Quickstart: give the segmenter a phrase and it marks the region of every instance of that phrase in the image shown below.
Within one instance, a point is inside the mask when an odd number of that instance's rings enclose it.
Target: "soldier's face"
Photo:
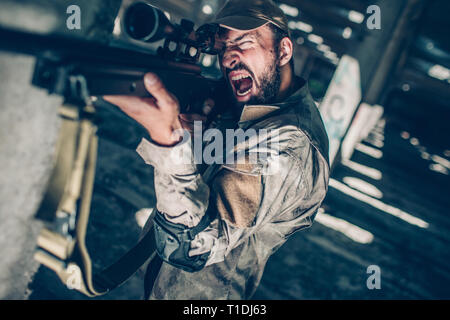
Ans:
[[[222,71],[228,82],[238,103],[255,104],[260,104],[269,103],[276,98],[280,88],[281,80],[278,54],[275,50],[272,31],[266,24],[257,29],[249,31],[227,30],[219,35],[219,39],[223,42],[224,46],[223,52],[219,56]]]

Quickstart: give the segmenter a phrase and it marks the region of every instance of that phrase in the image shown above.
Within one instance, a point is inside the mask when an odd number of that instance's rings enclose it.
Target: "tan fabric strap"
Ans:
[[[98,145],[97,128],[89,118],[80,116],[80,109],[76,106],[65,105],[60,108],[62,123],[59,139],[57,144],[56,163],[49,182],[48,188],[38,211],[35,217],[47,221],[54,221],[51,228],[43,228],[37,240],[38,248],[34,257],[39,262],[56,272],[60,279],[68,288],[77,290],[90,297],[102,295],[126,281],[155,252],[155,243],[152,229],[130,250],[113,264],[98,274],[93,275],[92,262],[85,241],[90,211],[90,207],[93,191]]]

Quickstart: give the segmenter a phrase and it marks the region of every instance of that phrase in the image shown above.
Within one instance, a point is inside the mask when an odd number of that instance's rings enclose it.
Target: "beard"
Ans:
[[[279,92],[281,84],[281,75],[279,63],[279,59],[274,59],[272,65],[268,66],[259,80],[260,83],[259,88],[259,94],[250,98],[247,104],[255,104],[253,105],[262,104],[269,104],[274,103]]]

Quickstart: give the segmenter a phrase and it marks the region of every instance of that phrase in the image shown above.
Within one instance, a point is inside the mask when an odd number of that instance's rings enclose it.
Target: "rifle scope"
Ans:
[[[139,2],[129,6],[124,15],[124,25],[126,33],[132,38],[138,40],[148,42],[155,42],[161,40],[174,31],[174,27],[162,11],[147,3]]]
[[[178,44],[182,43],[186,45],[186,57],[198,59],[198,53],[201,52],[209,54],[216,54],[220,52],[222,48],[221,44],[215,41],[215,36],[218,26],[217,24],[205,24],[199,28],[194,33],[194,22],[184,19],[181,20],[180,24],[172,24],[162,11],[145,2],[138,2],[129,6],[124,14],[123,23],[125,32],[133,39],[148,42],[155,42],[164,39],[165,41],[164,49],[169,49],[165,47],[172,41]],[[187,53],[191,47],[198,49],[195,57]]]

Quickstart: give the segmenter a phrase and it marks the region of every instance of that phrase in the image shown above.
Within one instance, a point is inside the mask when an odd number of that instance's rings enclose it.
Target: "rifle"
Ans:
[[[91,258],[84,242],[89,216],[97,154],[96,126],[93,120],[95,113],[94,102],[97,96],[118,94],[123,95],[150,96],[144,87],[143,76],[148,70],[158,74],[168,89],[176,95],[180,102],[181,110],[196,110],[199,101],[210,97],[218,98],[225,90],[222,80],[204,77],[198,64],[201,54],[218,54],[222,48],[214,41],[218,26],[206,25],[194,31],[194,23],[183,19],[180,24],[171,24],[162,11],[146,3],[133,3],[125,12],[122,24],[124,30],[133,39],[149,42],[165,41],[156,54],[138,50],[125,49],[82,39],[71,39],[62,36],[37,34],[0,27],[0,50],[36,56],[36,62],[32,79],[33,85],[47,90],[49,94],[57,94],[65,99],[59,111],[62,121],[61,133],[57,145],[56,161],[47,190],[35,218],[53,223],[52,227],[44,228],[38,238],[35,259],[56,272],[63,283],[91,297],[105,294],[127,280],[156,250],[152,231],[148,232],[132,249],[110,266],[97,274],[93,274]]]
[[[131,38],[142,41],[156,42],[164,38],[164,45],[159,48],[156,55],[133,50],[114,47],[91,41],[87,41],[59,36],[43,35],[11,30],[0,27],[0,50],[32,55],[37,57],[37,61],[32,81],[33,85],[48,90],[49,94],[57,94],[63,96],[66,102],[79,105],[88,103],[90,97],[114,94],[142,96],[148,96],[143,83],[143,75],[149,71],[157,73],[170,91],[179,98],[181,106],[185,107],[202,96],[214,94],[220,81],[200,75],[202,71],[198,64],[201,53],[214,55],[219,53],[221,48],[215,41],[216,25],[205,25],[193,32],[194,22],[183,19],[179,25],[171,24],[162,11],[143,2],[139,2],[130,6],[126,12],[123,21],[124,29]]]

